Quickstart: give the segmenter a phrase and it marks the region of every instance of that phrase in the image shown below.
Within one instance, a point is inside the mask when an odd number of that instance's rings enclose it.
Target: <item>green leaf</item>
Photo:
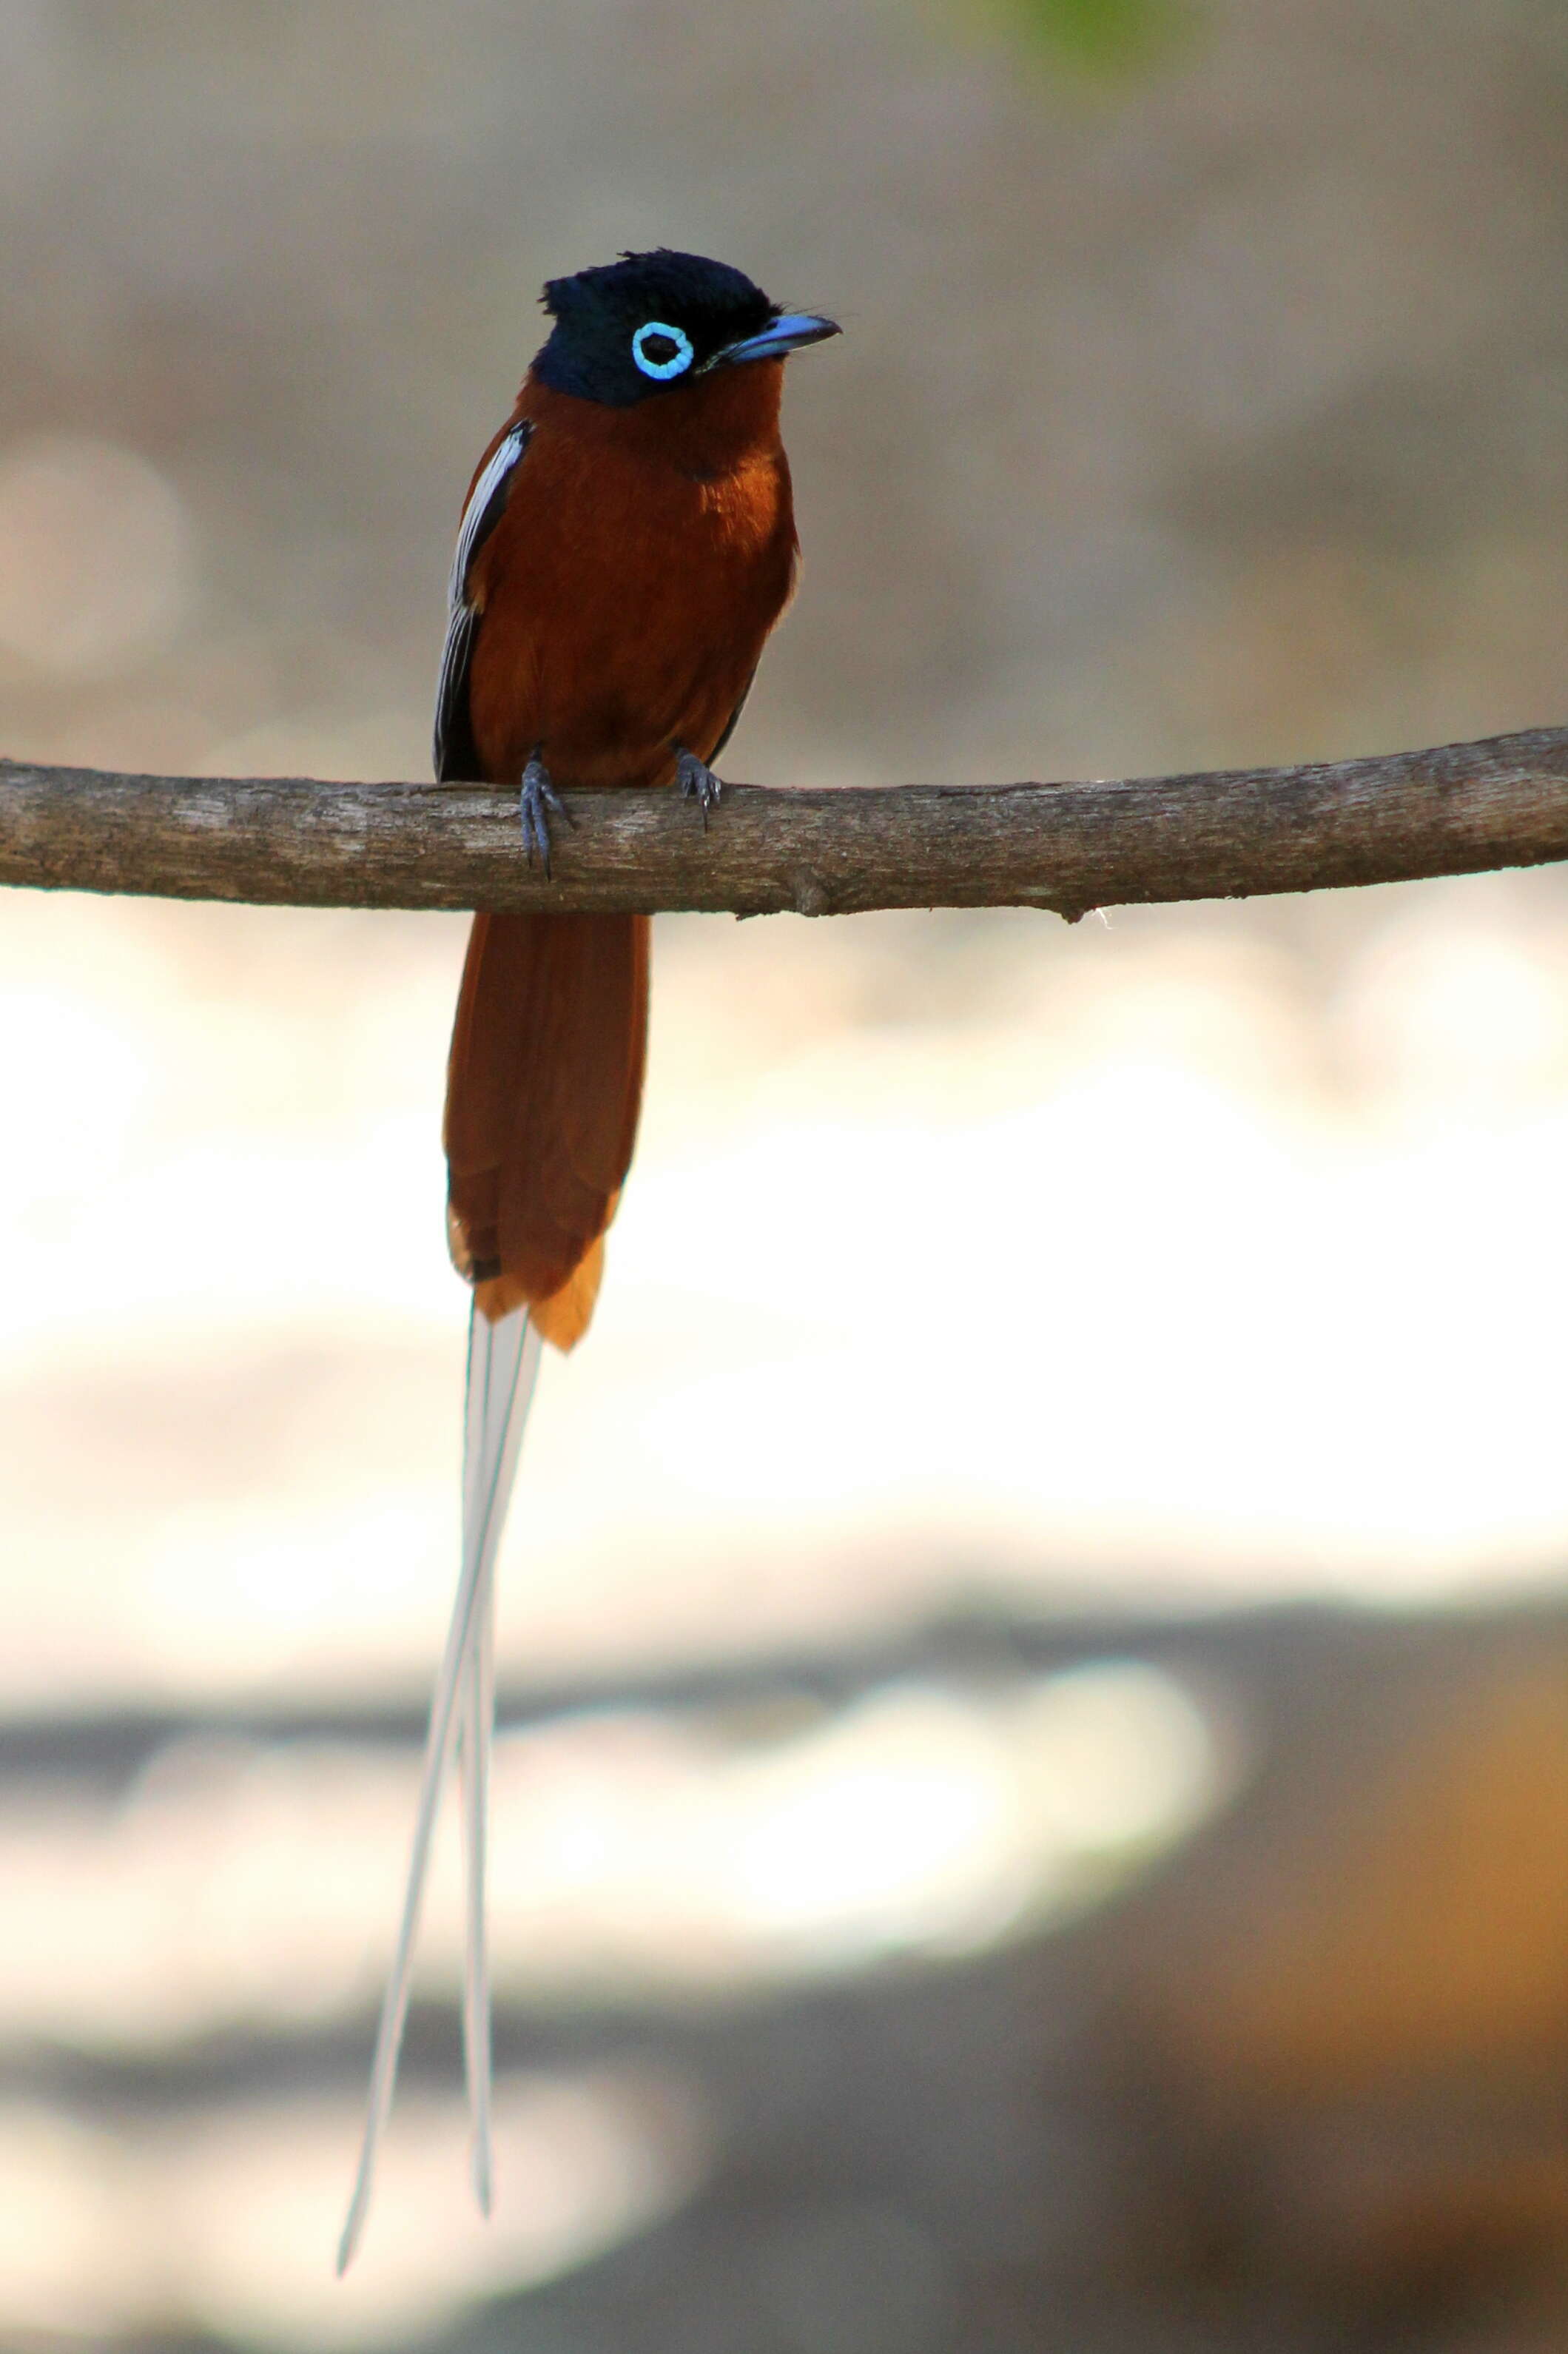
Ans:
[[[984,13],[1000,32],[1024,46],[1094,78],[1117,79],[1159,60],[1191,27],[1192,16],[1185,0],[982,0]]]

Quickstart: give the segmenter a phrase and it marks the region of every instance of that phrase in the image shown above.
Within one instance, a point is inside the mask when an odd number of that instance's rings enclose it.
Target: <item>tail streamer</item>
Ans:
[[[480,2208],[488,2214],[491,2201],[491,2000],[485,1922],[486,1822],[493,1711],[494,1564],[542,1351],[540,1339],[525,1308],[491,1322],[476,1307],[471,1314],[465,1410],[461,1569],[431,1708],[402,1914],[379,2019],[362,2149],[336,2259],[339,2274],[347,2269],[361,2239],[370,2202],[380,2138],[390,2109],[411,1988],[412,1965],[426,1890],[436,1821],[454,1747],[461,1745],[466,1903],[463,2031],[472,2135],[472,2175]]]

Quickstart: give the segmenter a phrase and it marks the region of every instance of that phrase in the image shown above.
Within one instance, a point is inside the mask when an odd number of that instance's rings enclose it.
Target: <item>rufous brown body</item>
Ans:
[[[779,427],[784,351],[831,330],[827,322],[779,313],[748,288],[741,296],[740,341],[763,343],[780,316],[779,349],[736,362],[723,353],[630,400],[605,400],[545,381],[548,345],[474,472],[464,525],[510,441],[518,452],[493,489],[459,588],[467,641],[446,735],[484,780],[520,781],[535,761],[554,788],[646,787],[674,782],[682,754],[705,773],[733,727],[767,639],[791,596],[799,559],[789,473]],[[451,1051],[445,1133],[452,1254],[492,1320],[525,1304],[545,1337],[569,1348],[586,1328],[598,1286],[603,1242],[633,1150],[646,1047],[649,919],[625,915],[479,915],[471,938]],[[684,287],[659,284],[660,265],[688,265],[690,257],[629,257],[651,268],[630,306],[617,287],[622,330],[700,345]],[[556,333],[577,324],[567,303]]]

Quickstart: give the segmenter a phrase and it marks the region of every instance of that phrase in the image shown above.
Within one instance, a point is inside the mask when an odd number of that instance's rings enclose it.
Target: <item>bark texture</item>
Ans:
[[[730,785],[706,832],[694,808],[670,792],[635,790],[565,795],[575,831],[556,822],[553,879],[525,863],[514,796],[487,786],[146,777],[0,761],[0,883],[26,886],[321,907],[842,913],[878,908],[1033,905],[1073,919],[1095,907],[1265,894],[1418,878],[1568,858],[1568,728],[1542,728],[1463,744],[1332,763],[1097,782],[823,790]]]

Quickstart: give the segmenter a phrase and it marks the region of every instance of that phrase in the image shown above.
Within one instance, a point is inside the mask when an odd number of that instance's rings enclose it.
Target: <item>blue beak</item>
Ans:
[[[724,349],[716,356],[717,364],[734,364],[756,360],[779,358],[800,348],[829,338],[842,332],[836,322],[821,314],[782,313],[758,334]]]

